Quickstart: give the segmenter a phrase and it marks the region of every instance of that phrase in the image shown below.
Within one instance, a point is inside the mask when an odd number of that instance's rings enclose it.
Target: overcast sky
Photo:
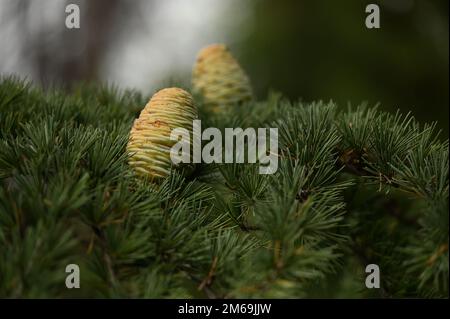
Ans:
[[[183,76],[189,74],[197,52],[201,47],[210,43],[223,42],[230,44],[241,41],[244,35],[239,32],[241,23],[249,18],[248,9],[245,5],[245,1],[233,0],[224,1],[218,0],[166,0],[162,1],[137,1],[133,3],[138,7],[126,24],[115,26],[119,32],[108,48],[108,52],[100,64],[100,80],[117,84],[121,87],[128,87],[147,91],[174,73]],[[0,47],[0,74],[16,73],[23,77],[33,78],[32,67],[20,52],[27,52],[27,44],[22,40],[25,35],[32,36],[47,28],[54,29],[64,27],[65,14],[65,5],[71,2],[56,0],[34,0],[27,12],[26,25],[21,25],[16,18],[19,13],[12,10],[12,0],[0,0],[0,37],[2,45]],[[55,45],[50,38],[46,38],[49,42],[42,45]],[[83,29],[83,17],[81,17],[81,32],[89,32]]]

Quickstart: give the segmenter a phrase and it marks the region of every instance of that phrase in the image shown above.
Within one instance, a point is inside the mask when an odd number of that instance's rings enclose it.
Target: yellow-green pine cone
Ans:
[[[156,181],[168,175],[172,164],[170,156],[170,152],[171,148],[177,141],[170,140],[171,131],[176,128],[182,128],[187,129],[190,133],[191,149],[192,151],[192,130],[193,120],[197,118],[198,114],[192,98],[191,94],[179,88],[166,88],[155,93],[135,121],[131,130],[127,150],[130,155],[129,163],[138,175],[142,176],[151,180]]]
[[[221,44],[213,44],[202,49],[199,53],[193,69],[192,80],[193,90],[201,96],[206,107],[210,110],[216,112],[224,111],[228,106],[252,100],[252,91],[250,81],[247,75],[225,45]]]

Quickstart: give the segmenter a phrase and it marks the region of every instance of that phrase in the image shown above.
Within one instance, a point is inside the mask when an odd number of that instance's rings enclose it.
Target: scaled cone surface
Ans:
[[[191,94],[179,88],[166,88],[155,93],[135,121],[131,130],[127,150],[130,155],[129,163],[138,175],[154,180],[158,180],[165,177],[169,174],[172,163],[170,156],[171,147],[178,141],[170,140],[171,131],[176,128],[183,128],[188,130],[190,134],[190,148],[192,151],[192,130],[193,120],[197,118],[197,110],[194,104]]]
[[[214,44],[202,49],[199,53],[193,69],[192,80],[193,90],[201,96],[206,107],[213,112],[220,112],[225,111],[228,106],[250,101],[252,98],[252,91],[249,79],[245,72],[231,54],[226,46],[222,44]]]

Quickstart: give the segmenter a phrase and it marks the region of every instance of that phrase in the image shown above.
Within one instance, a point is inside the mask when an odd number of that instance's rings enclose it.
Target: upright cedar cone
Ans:
[[[226,46],[222,44],[213,44],[202,49],[197,56],[197,60],[193,69],[192,82],[194,91],[202,96],[205,106],[210,110],[217,112],[224,110],[227,106],[248,101],[252,99],[252,92],[249,78],[231,54]]]
[[[192,148],[192,130],[193,120],[197,118],[197,110],[194,104],[191,94],[179,88],[166,88],[155,93],[135,121],[131,130],[127,150],[130,155],[129,163],[139,176],[140,175],[155,180],[165,177],[169,174],[170,168],[172,164],[170,156],[171,147],[177,142],[170,140],[170,136],[172,129],[179,128],[187,129],[190,133],[191,137],[191,150]]]

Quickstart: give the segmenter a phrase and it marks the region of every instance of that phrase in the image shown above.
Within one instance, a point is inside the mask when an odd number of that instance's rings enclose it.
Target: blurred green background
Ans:
[[[120,87],[136,88],[150,94],[166,79],[181,79],[188,82],[196,53],[202,46],[215,42],[226,42],[251,78],[257,97],[262,100],[270,89],[280,91],[292,99],[300,98],[305,101],[332,99],[345,108],[348,103],[357,104],[364,100],[372,104],[380,102],[383,109],[394,111],[398,108],[403,112],[411,111],[422,122],[438,121],[444,137],[448,137],[449,83],[448,0],[390,0],[382,1],[246,0],[169,0],[165,1],[149,0],[81,0],[71,1],[49,0],[0,0],[0,74],[14,73],[28,78],[45,87],[54,84],[70,87],[72,83],[83,81],[113,82]],[[70,3],[80,4],[81,12],[81,30],[69,30],[64,27],[64,6]],[[381,13],[381,29],[367,29],[365,25],[365,8],[368,3],[379,4]]]
[[[246,27],[251,30],[248,37],[239,47],[240,59],[250,73],[258,95],[263,97],[269,88],[280,90],[291,98],[301,98],[307,101],[318,99],[332,99],[345,107],[349,101],[354,104],[364,100],[373,103],[380,102],[382,108],[390,110],[400,109],[404,112],[412,111],[415,116],[423,121],[437,121],[448,137],[449,93],[449,82],[448,1],[295,1],[286,1],[256,1],[254,9],[254,20]],[[365,24],[365,7],[369,3],[380,3],[381,29],[366,29]]]

